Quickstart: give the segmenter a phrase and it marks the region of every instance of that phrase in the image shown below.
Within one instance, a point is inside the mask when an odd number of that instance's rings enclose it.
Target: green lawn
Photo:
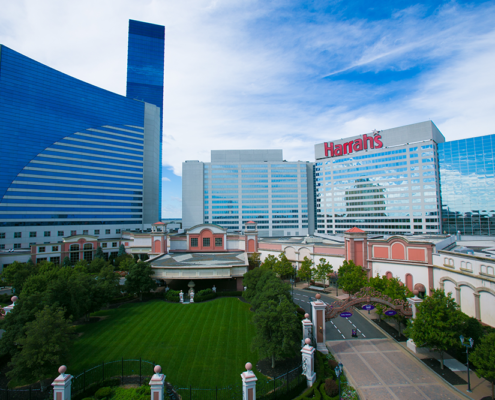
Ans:
[[[221,298],[213,301],[188,305],[168,303],[161,301],[127,304],[116,309],[98,312],[97,316],[109,316],[105,320],[77,327],[84,334],[73,343],[68,373],[76,374],[103,362],[125,359],[141,359],[152,361],[162,366],[162,371],[173,385],[204,387],[225,386],[241,382],[240,374],[245,370],[244,365],[249,361],[255,366],[259,357],[250,350],[255,329],[251,322],[253,314],[249,311],[250,305],[235,298]]]

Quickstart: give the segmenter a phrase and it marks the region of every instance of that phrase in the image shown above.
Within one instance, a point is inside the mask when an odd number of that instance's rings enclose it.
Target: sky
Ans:
[[[495,1],[432,1],[416,2],[397,0],[262,1],[250,0],[42,0],[0,0],[0,43],[44,64],[94,85],[125,95],[128,20],[133,19],[166,26],[163,127],[164,137],[162,217],[181,218],[181,165],[184,160],[210,161],[210,151],[225,149],[283,149],[286,161],[314,161],[314,144],[428,120],[434,122],[448,141],[495,133]]]

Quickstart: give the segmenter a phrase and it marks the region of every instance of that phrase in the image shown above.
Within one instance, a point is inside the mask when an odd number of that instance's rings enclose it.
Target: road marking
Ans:
[[[308,297],[310,296],[304,295],[301,296]]]
[[[353,324],[352,324],[355,329],[357,327]]]
[[[344,335],[342,333],[342,337],[345,339],[346,339]]]
[[[341,331],[337,328],[339,333],[341,333]]]
[[[367,337],[363,334],[362,335],[363,337]]]
[[[358,328],[357,330],[361,333],[361,332]]]

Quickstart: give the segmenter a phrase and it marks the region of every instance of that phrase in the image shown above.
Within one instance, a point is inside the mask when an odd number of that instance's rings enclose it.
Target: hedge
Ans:
[[[107,387],[112,387],[121,385],[121,378],[110,378],[94,384],[88,387],[82,392],[76,395],[72,396],[71,400],[83,400],[87,398],[91,398],[100,388]]]
[[[213,290],[209,288],[197,292],[194,297],[194,302],[201,302],[213,299],[217,297],[217,295],[216,293],[212,291]]]
[[[176,302],[180,302],[179,291],[175,290],[170,290],[166,292],[164,296],[167,301]]]

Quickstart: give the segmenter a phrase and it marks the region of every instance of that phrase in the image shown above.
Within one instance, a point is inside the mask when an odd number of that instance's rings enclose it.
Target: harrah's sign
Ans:
[[[336,144],[335,146],[333,142],[324,143],[324,149],[325,157],[333,157],[340,156],[369,149],[378,149],[383,147],[382,139],[381,135],[377,134],[371,136],[364,134],[361,138],[352,140],[343,144]]]

